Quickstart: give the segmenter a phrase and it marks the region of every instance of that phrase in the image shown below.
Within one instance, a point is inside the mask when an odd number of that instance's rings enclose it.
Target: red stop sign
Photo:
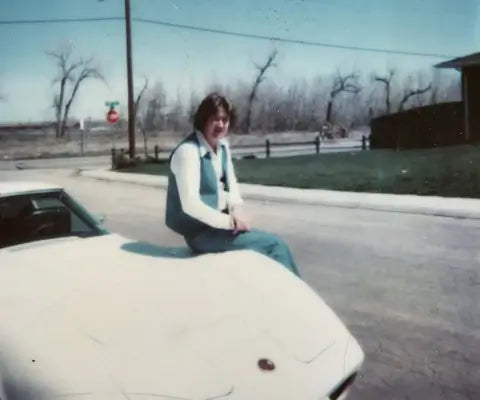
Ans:
[[[112,124],[118,122],[119,118],[119,113],[115,110],[111,110],[107,112],[106,117],[108,122]]]

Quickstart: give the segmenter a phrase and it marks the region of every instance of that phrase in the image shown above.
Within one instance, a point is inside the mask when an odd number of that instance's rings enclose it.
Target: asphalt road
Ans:
[[[67,170],[80,168],[84,169],[107,168],[111,166],[111,156],[92,156],[90,157],[73,157],[41,159],[15,160],[0,160],[0,171],[14,170],[51,169],[63,169]]]
[[[350,398],[370,400],[400,399],[471,400],[480,398],[480,239],[480,221],[335,208],[249,202],[248,207],[256,226],[280,234],[290,245],[296,257],[303,277],[337,312],[360,342],[366,353],[366,364]],[[0,171],[0,179],[40,179],[62,184],[93,213],[107,213],[107,228],[132,238],[166,246],[184,245],[182,239],[165,228],[163,223],[165,193],[161,190],[133,185],[95,181],[72,175],[73,171],[44,170]]]

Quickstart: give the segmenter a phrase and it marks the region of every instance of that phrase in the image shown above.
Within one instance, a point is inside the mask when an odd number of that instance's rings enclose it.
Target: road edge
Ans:
[[[470,219],[480,219],[480,200],[467,198],[450,198],[435,196],[401,195],[336,191],[319,189],[306,189],[248,184],[240,184],[242,197],[246,200],[295,204],[315,205],[332,207],[415,214]],[[112,182],[119,182],[144,186],[166,189],[168,182],[166,176],[116,172],[105,170],[78,170],[78,175],[87,178]]]

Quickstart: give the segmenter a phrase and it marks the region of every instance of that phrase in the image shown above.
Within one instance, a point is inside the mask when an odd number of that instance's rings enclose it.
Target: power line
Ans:
[[[119,21],[123,21],[125,17],[94,17],[90,18],[66,18],[48,19],[26,20],[0,20],[0,25],[6,25],[27,24],[37,24],[60,23],[85,22]]]
[[[434,53],[416,52],[368,47],[345,45],[305,40],[246,33],[183,24],[172,23],[164,21],[139,18],[132,18],[132,20],[143,23],[190,30],[252,39],[263,40],[304,45],[319,47],[342,49],[347,50],[379,53],[437,58],[446,59],[456,58],[456,56]],[[0,20],[0,25],[29,24],[66,23],[89,22],[123,21],[124,17],[95,17],[93,18],[67,18],[49,19],[27,20]]]
[[[451,16],[452,14],[459,15],[463,15],[467,12],[461,11],[458,7],[449,9],[450,8],[433,8],[427,5],[426,7],[413,7],[409,6],[405,7],[402,3],[400,3],[393,6],[386,6],[395,12],[404,11],[417,14],[421,12],[428,15],[436,14],[434,15],[446,15]],[[351,1],[347,0],[343,1],[333,0],[325,1],[321,2],[317,0],[297,0],[297,4],[300,3],[314,4],[316,6],[333,6],[337,8],[347,8],[352,9]],[[364,3],[361,6],[363,10],[370,11],[370,8],[375,8],[372,6]],[[376,6],[375,9],[379,9]]]
[[[163,21],[140,18],[133,18],[134,21],[145,23],[198,31],[248,38],[298,44],[320,47],[343,49],[357,51],[371,52],[392,54],[416,56],[430,57],[435,58],[450,59],[456,57],[455,56],[433,53],[412,52],[399,50],[395,50],[374,48],[336,44],[288,38],[238,32],[188,25],[172,23]]]

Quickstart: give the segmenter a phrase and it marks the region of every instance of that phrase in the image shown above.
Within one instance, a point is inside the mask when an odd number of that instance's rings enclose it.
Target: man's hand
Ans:
[[[235,206],[237,207],[232,208],[231,213],[232,218],[234,227],[233,232],[236,236],[239,232],[249,231],[251,228],[251,224],[250,220],[248,216],[245,212],[242,207],[239,206]]]

